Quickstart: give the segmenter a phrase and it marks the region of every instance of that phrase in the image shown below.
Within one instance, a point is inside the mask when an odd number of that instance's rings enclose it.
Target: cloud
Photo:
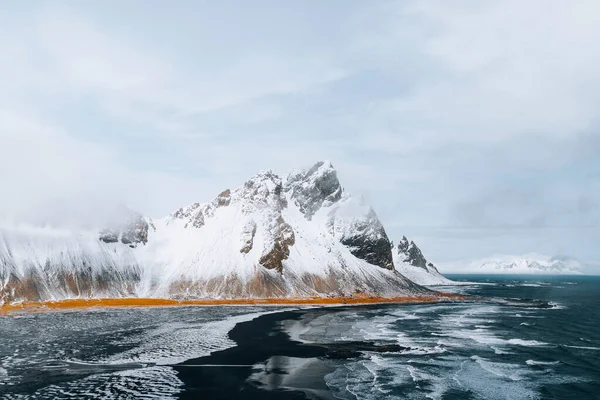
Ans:
[[[182,122],[195,114],[203,114],[246,103],[266,96],[299,93],[344,77],[345,71],[329,62],[325,57],[313,56],[303,57],[290,52],[284,56],[269,52],[257,54],[246,51],[239,52],[235,57],[225,56],[228,61],[216,59],[206,60],[211,55],[203,53],[202,45],[187,38],[186,51],[190,53],[184,63],[180,54],[178,59],[170,59],[155,53],[145,44],[114,34],[68,7],[49,8],[39,13],[35,21],[41,45],[67,88],[93,96],[100,105],[117,117],[131,116],[135,121],[142,122],[146,119],[149,125],[157,124],[157,115],[164,119],[162,128]]]
[[[168,211],[183,198],[190,202],[198,196],[197,181],[157,172],[132,170],[122,163],[115,152],[109,148],[77,139],[64,130],[36,120],[34,115],[24,115],[4,110],[0,112],[1,143],[0,148],[0,181],[3,188],[0,219],[6,221],[51,224],[91,227],[101,226],[116,211],[124,204],[143,211],[151,204]]]
[[[263,168],[282,173],[322,159],[331,159],[348,191],[365,194],[393,236],[418,236],[434,259],[449,259],[480,252],[553,253],[548,247],[589,258],[599,257],[591,243],[590,230],[598,226],[600,189],[595,181],[600,172],[598,122],[600,49],[594,45],[600,38],[599,5],[592,1],[510,1],[499,4],[472,0],[455,3],[440,1],[331,2],[282,4],[266,1],[250,5],[240,2],[205,3],[183,2],[177,7],[158,3],[48,3],[35,7],[10,6],[0,19],[7,34],[0,38],[0,111],[1,185],[16,195],[0,200],[1,214],[30,215],[58,197],[91,204],[126,203],[152,215],[162,215],[188,202],[208,200],[225,187],[233,187]],[[560,237],[561,226],[570,238]]]

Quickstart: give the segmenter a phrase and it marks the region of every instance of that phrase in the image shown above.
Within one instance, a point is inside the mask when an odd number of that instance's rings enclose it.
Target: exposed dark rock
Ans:
[[[185,227],[191,226],[195,228],[200,228],[205,225],[204,215],[201,203],[195,203],[189,206],[180,208],[173,213],[173,218],[181,219],[186,221]]]
[[[219,194],[216,200],[217,204],[218,207],[222,207],[229,206],[231,199],[231,192],[228,188],[226,190]]]
[[[357,237],[347,238],[342,240],[342,244],[343,244],[349,247],[351,253],[356,257],[374,265],[391,270],[393,270],[394,266],[392,258],[392,252],[387,238],[377,238],[376,240],[372,241],[367,238],[356,236]]]
[[[259,263],[268,269],[274,269],[281,273],[283,269],[283,260],[286,260],[289,256],[290,251],[289,247],[295,245],[295,236],[292,227],[284,221],[281,215],[277,218],[274,233],[273,243],[269,251],[267,252],[260,258]]]
[[[244,227],[241,236],[243,243],[242,247],[239,252],[246,254],[251,251],[253,247],[253,243],[256,232],[257,227],[256,223],[251,219]]]
[[[405,235],[403,236],[401,240],[398,244],[398,249],[399,253],[406,253],[408,252],[409,242]]]
[[[413,266],[427,270],[429,269],[433,269],[437,271],[436,267],[430,262],[428,262],[416,244],[412,241],[409,242],[405,235],[402,239],[398,245],[398,254],[403,257],[403,261]]]
[[[383,226],[372,209],[366,218],[355,221],[350,232],[345,234],[341,239],[341,243],[348,247],[351,253],[356,257],[369,263],[386,269],[393,270],[394,268],[391,244]]]
[[[420,249],[411,241],[411,243],[408,250],[408,262],[414,266],[416,266],[421,268],[425,268],[427,263]]]
[[[291,197],[309,221],[316,212],[324,205],[332,204],[341,199],[343,190],[337,177],[337,173],[332,165],[328,162],[319,162],[305,172],[300,172],[290,175],[287,180],[285,186],[285,192],[291,192]]]
[[[275,212],[279,212],[287,207],[287,201],[283,193],[283,187],[280,177],[270,171],[263,171],[258,174],[246,182],[243,187],[235,191],[236,201],[241,201],[244,212],[249,214],[253,212],[258,208],[268,208]]]

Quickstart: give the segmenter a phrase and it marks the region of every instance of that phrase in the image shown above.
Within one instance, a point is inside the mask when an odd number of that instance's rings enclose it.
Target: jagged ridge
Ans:
[[[404,235],[395,249],[394,260],[396,267],[402,274],[414,282],[423,285],[448,285],[455,283],[441,275],[433,263],[427,261],[419,247],[413,241],[409,241]]]

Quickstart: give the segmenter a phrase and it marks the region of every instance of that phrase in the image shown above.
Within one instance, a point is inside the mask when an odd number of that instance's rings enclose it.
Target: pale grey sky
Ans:
[[[126,1],[17,2],[0,0],[0,161],[0,215],[18,220],[47,220],[51,215],[78,221],[89,218],[110,203],[123,202],[147,214],[161,216],[184,204],[209,200],[224,188],[237,186],[254,173],[266,168],[281,173],[329,158],[337,168],[343,185],[352,193],[363,194],[379,214],[393,240],[404,234],[414,239],[434,262],[485,257],[493,253],[567,255],[593,264],[600,261],[600,138],[597,127],[600,114],[600,4],[596,1],[347,1]]]

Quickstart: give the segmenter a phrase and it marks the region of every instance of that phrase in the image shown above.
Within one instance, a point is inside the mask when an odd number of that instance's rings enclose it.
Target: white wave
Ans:
[[[122,371],[110,374],[97,374],[81,379],[48,386],[38,390],[32,398],[81,398],[109,400],[127,398],[162,399],[176,399],[178,394],[182,391],[183,382],[178,379],[177,374],[172,368],[164,366],[155,366],[150,368]]]
[[[559,361],[554,361],[550,362],[538,361],[529,359],[526,362],[527,365],[557,365],[561,362]]]
[[[151,363],[159,365],[166,365],[179,363],[191,359],[209,355],[213,352],[226,349],[235,346],[235,343],[228,338],[229,331],[234,328],[236,324],[254,319],[262,315],[280,311],[280,310],[246,314],[230,317],[219,321],[199,322],[194,324],[172,323],[165,323],[158,328],[144,333],[143,338],[135,338],[140,343],[133,348],[124,352],[113,355],[106,361],[114,363],[134,362]]]
[[[389,315],[394,316],[399,320],[415,320],[422,319],[422,316],[416,315],[416,312],[408,312],[404,310],[396,310],[394,311],[389,313]]]
[[[564,347],[579,349],[588,350],[600,350],[600,347],[584,346],[576,346],[564,345]]]
[[[479,344],[486,345],[515,345],[531,347],[534,346],[544,346],[549,344],[533,340],[527,340],[515,338],[507,340],[499,337],[490,331],[481,329],[469,330],[464,329],[460,330],[448,331],[440,333],[430,333],[432,335],[472,341]]]
[[[548,345],[548,343],[538,341],[534,340],[513,339],[512,339],[510,339],[506,342],[513,345],[517,345],[529,347],[542,346]]]
[[[409,365],[410,366],[406,366],[406,368],[413,381],[413,382],[417,383],[421,381],[429,381],[433,379],[434,379],[434,377],[428,374],[421,371],[414,367]]]
[[[445,377],[429,373],[426,369],[407,364],[400,360],[379,355],[372,355],[369,359],[345,363],[326,377],[326,383],[331,388],[335,398],[378,400],[391,400],[399,398],[396,393],[398,387],[410,384],[412,388],[406,398],[412,399],[417,398],[441,399],[443,395],[449,387]]]
[[[472,392],[477,398],[489,400],[521,400],[538,398],[536,389],[537,384],[527,379],[528,371],[515,364],[495,363],[476,356],[466,360],[460,358],[455,361],[458,365],[452,377],[460,390]]]
[[[550,309],[567,309],[567,307],[563,305],[553,302],[549,302],[550,306],[551,306]]]
[[[285,321],[283,326],[285,331],[288,335],[292,341],[304,343],[311,343],[308,341],[303,339],[302,335],[309,332],[311,328],[310,326],[302,321]]]
[[[408,350],[404,350],[400,352],[400,354],[405,355],[426,355],[441,354],[447,351],[444,347],[440,345],[437,345],[433,347],[420,347],[412,348]]]
[[[522,372],[518,368],[517,364],[513,364],[493,362],[478,356],[472,356],[471,359],[481,366],[483,369],[492,374],[502,378],[507,378],[513,381],[518,381],[524,379]]]
[[[509,352],[507,351],[495,346],[490,346],[494,351],[494,353],[500,355],[513,354],[515,353]]]

